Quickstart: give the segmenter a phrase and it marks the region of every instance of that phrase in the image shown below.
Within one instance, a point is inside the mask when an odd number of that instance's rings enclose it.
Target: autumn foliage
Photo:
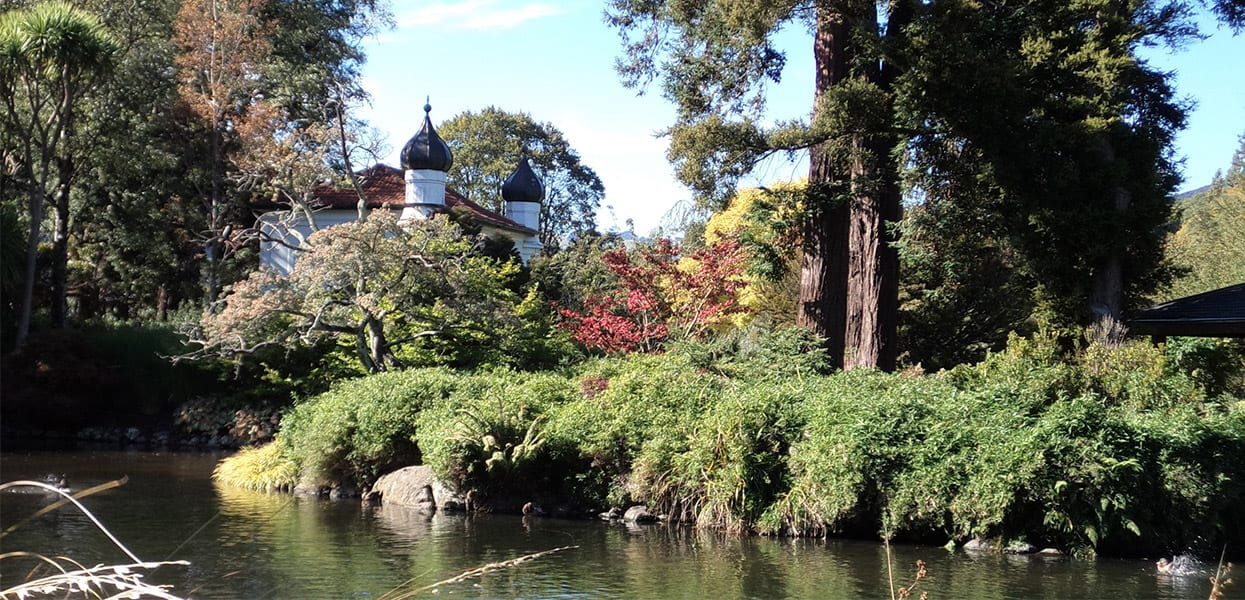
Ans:
[[[726,240],[683,257],[677,245],[664,239],[654,245],[629,251],[625,248],[610,250],[602,255],[602,261],[617,278],[617,286],[608,292],[586,299],[582,313],[563,307],[558,311],[565,319],[561,326],[571,332],[575,340],[584,346],[611,354],[657,351],[671,337],[701,337],[727,323],[733,317],[750,311],[739,302],[739,295],[746,282],[742,277],[746,258],[738,242]]]

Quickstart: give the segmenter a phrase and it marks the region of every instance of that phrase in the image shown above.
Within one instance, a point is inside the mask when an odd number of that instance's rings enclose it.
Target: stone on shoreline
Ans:
[[[438,509],[452,511],[466,510],[466,503],[462,496],[438,479],[429,466],[418,465],[405,467],[384,475],[378,479],[367,496],[374,501],[378,498],[381,503],[411,507],[426,512],[432,512]]]
[[[657,517],[646,509],[644,505],[636,505],[627,509],[623,516],[623,521],[630,523],[652,522],[657,521]]]

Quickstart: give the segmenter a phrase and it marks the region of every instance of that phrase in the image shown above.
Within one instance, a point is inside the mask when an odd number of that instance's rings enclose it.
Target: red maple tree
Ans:
[[[702,337],[734,316],[750,311],[739,302],[739,294],[745,283],[741,276],[745,266],[745,256],[738,241],[726,240],[683,257],[677,244],[664,239],[651,246],[630,251],[620,247],[602,255],[603,264],[618,277],[617,287],[608,293],[588,298],[581,313],[563,307],[558,311],[566,320],[560,325],[571,332],[574,339],[585,346],[611,354],[658,351],[670,337]]]

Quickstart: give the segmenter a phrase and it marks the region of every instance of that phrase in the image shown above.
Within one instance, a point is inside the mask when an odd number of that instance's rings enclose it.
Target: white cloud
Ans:
[[[407,11],[400,11],[396,16],[397,25],[401,29],[429,26],[438,26],[456,30],[494,30],[511,28],[536,19],[562,14],[564,10],[554,5],[541,2],[530,2],[517,5],[513,2],[504,2],[500,0],[461,0],[454,2],[442,2],[423,5],[416,9]]]

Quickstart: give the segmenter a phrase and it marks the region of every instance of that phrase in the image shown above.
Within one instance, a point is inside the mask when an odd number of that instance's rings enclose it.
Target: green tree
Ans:
[[[1172,261],[1185,273],[1174,284],[1168,295],[1173,298],[1195,294],[1245,282],[1245,136],[1241,137],[1241,146],[1234,155],[1228,171],[1214,182],[1209,190],[1182,202],[1180,227],[1169,240],[1167,249]]]
[[[23,10],[11,11],[0,16],[0,94],[3,98],[5,139],[16,142],[13,150],[6,150],[6,157],[16,161],[17,179],[25,182],[28,207],[27,216],[29,229],[24,277],[15,343],[20,347],[30,332],[37,254],[45,200],[53,176],[52,167],[68,143],[65,138],[72,133],[74,112],[83,98],[111,68],[118,45],[96,17],[64,3],[50,3]],[[68,223],[68,196],[57,195],[56,261],[64,263]],[[62,263],[60,297],[55,301],[63,303],[63,268]]]
[[[1183,3],[1137,1],[1121,3],[1092,2],[1027,5],[940,3],[914,35],[913,64],[905,83],[914,93],[905,93],[903,110],[921,118],[924,131],[908,138],[915,187],[923,191],[922,200],[940,203],[939,213],[969,215],[986,208],[1002,218],[993,222],[1006,238],[1016,271],[1035,286],[1031,299],[1039,319],[1057,326],[1100,324],[1098,331],[1119,333],[1110,324],[1169,279],[1172,272],[1161,256],[1172,190],[1179,180],[1170,149],[1175,131],[1184,125],[1183,107],[1174,101],[1169,74],[1156,71],[1135,55],[1140,45],[1180,42],[1193,32]],[[969,193],[938,194],[937,186]]]
[[[194,342],[201,346],[195,355],[237,355],[286,344],[313,344],[326,338],[338,338],[353,346],[362,365],[372,373],[402,366],[401,350],[426,338],[453,337],[475,332],[494,339],[512,321],[519,298],[505,284],[519,269],[517,261],[502,262],[472,254],[474,241],[443,217],[401,226],[389,211],[375,211],[365,220],[322,229],[308,238],[310,249],[301,255],[292,272],[286,277],[262,268],[231,287],[219,310],[205,314]]]
[[[526,155],[541,178],[546,192],[541,207],[540,240],[548,248],[559,248],[564,239],[582,236],[595,230],[597,209],[604,196],[604,185],[593,170],[582,163],[578,154],[552,122],[539,123],[526,113],[511,113],[492,106],[478,112],[464,111],[439,126],[437,130],[454,152],[454,164],[449,172],[447,185],[473,201],[497,212],[504,210],[500,194],[501,185],[514,170],[521,156]]]
[[[897,350],[895,338],[898,289],[898,258],[888,224],[900,219],[900,203],[897,122],[894,99],[895,83],[901,71],[894,60],[920,3],[904,0],[885,3],[833,1],[775,2],[651,2],[636,0],[613,0],[607,18],[622,34],[628,55],[619,68],[627,85],[638,86],[661,76],[664,94],[677,105],[677,120],[671,129],[670,158],[675,162],[678,176],[708,202],[723,203],[739,178],[764,157],[778,151],[810,151],[809,188],[803,200],[802,254],[798,322],[825,339],[834,365],[893,369]],[[775,47],[775,35],[785,27],[802,27],[812,31],[816,77],[811,121],[790,121],[766,130],[756,124],[765,102],[766,85],[778,82],[787,57]]]
[[[1172,100],[1169,75],[1155,71],[1135,56],[1139,45],[1179,41],[1194,33],[1185,2],[1148,1],[1055,3],[938,1],[660,2],[614,0],[607,18],[621,31],[628,52],[620,70],[627,84],[639,86],[660,77],[665,95],[679,107],[669,150],[680,177],[709,202],[727,198],[739,176],[774,151],[810,151],[809,192],[804,196],[799,321],[827,339],[831,356],[845,367],[893,367],[898,296],[898,240],[901,191],[914,203],[940,203],[926,214],[952,215],[961,222],[1004,225],[1002,235],[980,235],[982,245],[1002,243],[1013,251],[1008,268],[1038,284],[1033,300],[1047,318],[1067,325],[1112,320],[1171,275],[1160,254],[1168,196],[1177,179],[1171,156],[1171,138],[1183,122],[1182,108]],[[816,76],[811,120],[758,126],[767,85],[778,81],[787,57],[774,45],[775,33],[795,26],[812,31]],[[982,211],[992,213],[987,222],[971,216]],[[942,255],[948,262],[969,257]]]

